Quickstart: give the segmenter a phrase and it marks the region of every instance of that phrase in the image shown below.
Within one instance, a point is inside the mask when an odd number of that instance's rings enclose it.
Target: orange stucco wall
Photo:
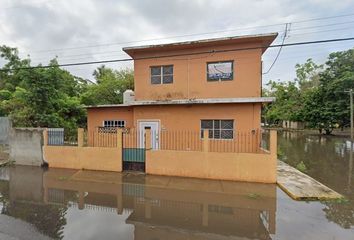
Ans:
[[[205,98],[220,98],[243,97],[261,97],[261,61],[262,49],[253,49],[251,50],[211,53],[199,55],[191,55],[175,57],[135,60],[134,65],[135,96],[137,100],[153,100],[176,99]],[[227,60],[234,60],[233,68],[234,77],[232,81],[210,82],[207,81],[207,62],[229,61]],[[248,43],[225,45],[220,45],[208,47],[197,47],[181,50],[169,50],[156,52],[157,55],[190,54],[197,52],[201,52],[215,50],[222,50],[236,48],[250,48],[260,46],[260,43]],[[173,65],[174,69],[173,80],[173,84],[164,84],[152,85],[150,79],[150,66]],[[139,58],[154,55],[151,53],[136,54],[135,58]]]
[[[234,129],[237,131],[247,131],[260,128],[260,122],[261,104],[243,103],[241,104],[232,104],[180,105],[143,106],[106,108],[92,108],[88,109],[88,129],[89,131],[98,126],[102,126],[104,120],[108,120],[112,119],[117,120],[127,120],[127,127],[137,127],[138,120],[160,120],[160,128],[164,130],[183,130],[200,131],[200,119],[234,119]]]
[[[272,183],[276,183],[276,159],[273,159],[270,154],[234,153],[201,152],[173,151],[164,150],[156,151],[150,150],[146,152],[147,159],[146,164],[146,173],[150,174],[174,176],[203,178],[253,182]]]
[[[43,154],[44,160],[48,163],[49,167],[58,168],[78,169],[97,170],[107,171],[122,172],[122,152],[121,147],[115,148],[82,147],[70,146],[52,146],[44,145],[43,148]]]
[[[277,172],[276,168],[277,164],[277,138],[276,131],[271,131],[270,138],[270,152],[265,152],[261,154],[251,153],[231,153],[209,152],[188,151],[152,150],[146,151],[146,173],[151,174],[173,176],[190,177],[216,179],[253,182],[272,183],[276,183],[276,178]]]
[[[122,107],[120,108],[89,108],[87,111],[87,127],[89,132],[94,131],[95,126],[96,127],[103,126],[103,121],[106,120],[125,120],[127,124],[127,127],[132,127],[133,121],[133,108],[131,107]]]

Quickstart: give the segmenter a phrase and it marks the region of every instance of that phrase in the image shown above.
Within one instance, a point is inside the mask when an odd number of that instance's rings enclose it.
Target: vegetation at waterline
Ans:
[[[17,49],[4,46],[0,46],[0,61],[5,62],[0,71],[0,116],[10,116],[15,127],[63,127],[70,130],[73,130],[86,124],[86,113],[83,105],[109,104],[122,103],[122,94],[127,89],[133,89],[133,71],[129,69],[119,71],[101,66],[96,69],[93,74],[96,81],[91,82],[71,74],[70,72],[59,67],[57,59],[52,59],[49,64],[51,68],[38,68],[24,69],[32,66],[30,58],[21,59]]]
[[[264,96],[269,96],[276,97],[276,102],[264,107],[263,117],[268,124],[276,125],[280,124],[284,120],[305,122],[309,128],[318,129],[321,133],[330,134],[334,128],[342,128],[347,127],[350,123],[350,118],[349,95],[346,91],[350,89],[354,89],[354,48],[346,51],[331,53],[324,65],[316,64],[312,59],[308,59],[304,64],[295,65],[297,78],[293,81],[281,82],[270,81],[267,89],[263,89]]]

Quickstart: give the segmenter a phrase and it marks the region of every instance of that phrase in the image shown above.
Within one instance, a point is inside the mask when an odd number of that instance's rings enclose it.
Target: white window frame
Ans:
[[[209,132],[211,129],[212,133],[212,137],[209,137],[209,139],[218,140],[234,140],[235,136],[235,120],[233,119],[200,119],[200,123],[201,135],[200,135],[202,139],[204,138],[203,133],[204,130],[208,130],[208,133],[210,136]],[[231,121],[233,122],[232,127],[232,129],[221,128],[221,121]],[[232,130],[232,138],[222,138],[221,135],[221,131],[223,131],[224,130]],[[202,125],[202,121],[212,121],[212,128],[203,128]],[[216,129],[214,126],[214,121],[220,121],[220,127]],[[214,136],[215,130],[220,131],[220,136],[219,138],[215,138]]]
[[[150,66],[150,84],[153,85],[169,84],[173,84],[174,80],[174,65],[170,64],[170,65],[153,66]],[[163,71],[165,67],[172,67],[172,74],[164,74]],[[172,76],[172,82],[166,83],[163,82],[163,77],[165,76]],[[160,75],[156,75],[152,75],[152,68],[160,68]],[[160,82],[158,83],[152,83],[152,78],[153,76],[155,77],[160,76]]]

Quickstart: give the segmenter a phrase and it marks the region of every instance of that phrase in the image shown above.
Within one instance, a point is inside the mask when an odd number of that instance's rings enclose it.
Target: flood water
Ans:
[[[347,197],[347,201],[333,202],[299,202],[291,199],[274,184],[258,184],[155,176],[127,173],[122,174],[56,169],[45,170],[40,168],[19,166],[14,167],[0,168],[0,239],[130,239],[175,239],[332,239],[354,239],[354,184],[353,169],[350,173],[350,147],[345,138],[316,136],[300,133],[279,133],[278,141],[280,158],[296,167],[302,160],[308,174]]]

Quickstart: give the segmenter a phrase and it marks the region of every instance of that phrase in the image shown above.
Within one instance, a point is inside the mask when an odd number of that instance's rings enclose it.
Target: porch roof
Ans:
[[[94,105],[86,106],[86,108],[94,108],[117,107],[125,107],[138,106],[161,105],[181,105],[204,104],[218,104],[241,103],[269,103],[275,101],[275,97],[247,97],[245,98],[218,98],[196,99],[188,99],[166,100],[152,100],[134,101],[128,104],[114,104],[98,105]]]

